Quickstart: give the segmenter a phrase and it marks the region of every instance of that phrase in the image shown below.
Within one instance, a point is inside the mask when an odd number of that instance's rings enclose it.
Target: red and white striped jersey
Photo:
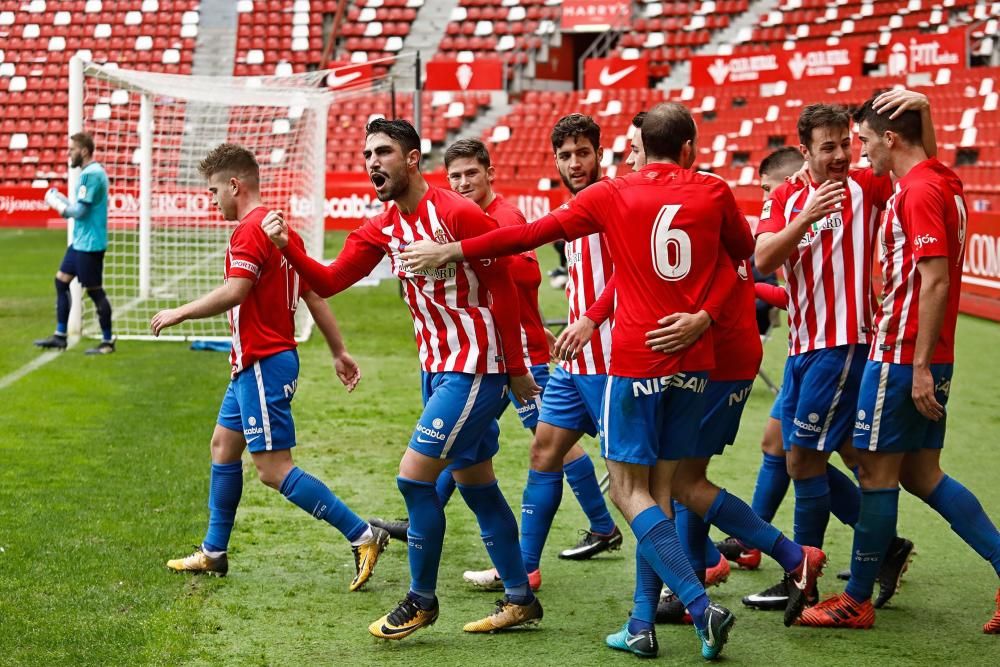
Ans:
[[[788,293],[789,355],[836,346],[871,342],[873,313],[876,304],[871,284],[871,272],[878,216],[892,192],[889,176],[876,177],[870,169],[850,170],[845,186],[845,198],[842,211],[829,215],[811,227],[785,262],[784,268]],[[804,207],[818,184],[783,183],[764,204],[756,234],[780,232]]]
[[[333,265],[323,266],[287,245],[283,251],[319,295],[325,297],[345,289],[370,273],[385,254],[389,256],[392,270],[402,282],[403,297],[411,313],[422,369],[428,372],[509,373],[517,375],[526,373],[520,339],[516,290],[509,276],[507,259],[452,263],[432,270],[413,273],[398,256],[410,241],[427,240],[445,243],[482,234],[497,228],[497,223],[474,203],[451,191],[431,186],[412,214],[403,214],[396,205],[368,221],[348,236],[342,251]],[[503,306],[491,310],[491,297]]]
[[[960,295],[967,222],[967,210],[961,181],[955,173],[936,159],[930,158],[918,164],[897,182],[895,194],[890,198],[880,229],[882,246],[881,266],[884,278],[883,299],[876,316],[876,335],[869,357],[873,361],[906,364],[913,364],[919,317],[921,281],[918,264],[921,259],[933,257],[947,257],[950,283],[944,321],[929,364],[954,363],[954,341]]]
[[[614,268],[609,249],[603,234],[595,233],[567,242],[565,246],[568,277],[566,288],[568,303],[567,324],[572,325],[590,308],[603,292],[607,283],[613,275]],[[590,342],[584,346],[573,360],[560,362],[561,366],[570,373],[585,375],[608,374],[610,366],[612,318],[608,318],[596,328]]]
[[[224,279],[245,278],[253,281],[253,286],[244,301],[230,309],[227,314],[232,334],[231,367],[234,376],[259,360],[296,347],[294,316],[301,293],[308,291],[308,287],[259,226],[268,211],[262,206],[247,213],[232,233],[226,252]],[[304,249],[303,240],[291,229],[289,243]]]

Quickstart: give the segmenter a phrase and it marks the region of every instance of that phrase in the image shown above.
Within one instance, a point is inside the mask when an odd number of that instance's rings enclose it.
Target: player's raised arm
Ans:
[[[359,366],[348,352],[334,314],[324,299],[311,290],[302,293],[302,298],[309,309],[315,323],[324,337],[333,357],[335,371],[339,379],[349,392],[353,391],[361,379],[361,371]]]
[[[290,263],[320,297],[327,298],[346,289],[368,275],[382,259],[384,252],[380,246],[367,241],[364,235],[366,227],[359,228],[349,235],[337,260],[327,266],[307,255],[304,246],[289,242],[288,237],[289,232],[281,211],[270,211],[261,223],[261,227]]]

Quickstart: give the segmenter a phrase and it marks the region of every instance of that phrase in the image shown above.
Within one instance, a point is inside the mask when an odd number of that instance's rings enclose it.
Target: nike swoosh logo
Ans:
[[[810,433],[804,433],[797,430],[796,430],[793,437],[802,438],[815,437],[816,434]]]
[[[626,644],[630,647],[646,638],[640,635],[627,639],[626,640]]]
[[[380,629],[383,634],[390,635],[394,635],[409,632],[414,628],[410,627],[405,627],[394,629],[388,628],[383,624]]]
[[[637,69],[637,66],[630,66],[611,74],[609,67],[605,66],[601,71],[599,75],[599,83],[603,86],[611,86],[622,80],[624,78]]]
[[[802,211],[802,209],[793,207],[792,209],[792,213],[798,213]]]
[[[261,437],[260,435],[257,435],[253,437],[246,440],[246,442],[248,445]]]
[[[349,83],[362,76],[362,72],[356,71],[341,76],[331,73],[327,78],[327,85],[331,88],[339,88]]]
[[[800,591],[805,591],[808,575],[808,570],[809,566],[808,561],[808,553],[804,551],[803,555],[802,570],[802,577],[793,581],[795,585]]]
[[[417,440],[419,443],[428,444],[439,444],[437,441],[424,439],[419,436],[418,435]]]

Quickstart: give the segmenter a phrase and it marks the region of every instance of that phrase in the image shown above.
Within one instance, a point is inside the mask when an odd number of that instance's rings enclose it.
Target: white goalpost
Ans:
[[[133,71],[86,63],[74,58],[70,66],[69,132],[87,131],[95,137],[95,159],[105,167],[109,181],[108,249],[105,258],[104,286],[113,307],[115,332],[122,338],[150,338],[149,319],[161,309],[175,307],[210,291],[222,283],[225,248],[236,222],[225,222],[216,208],[196,167],[207,152],[222,142],[240,143],[255,153],[261,166],[261,191],[266,207],[284,210],[286,219],[302,236],[311,257],[322,254],[327,112],[335,96],[324,84],[329,71],[270,77],[202,77]],[[230,339],[225,315],[181,324],[160,339]],[[296,337],[307,338],[313,324],[306,308],[297,310]],[[88,316],[83,335],[99,334],[95,318]],[[69,193],[74,195],[78,170],[70,170]],[[84,300],[73,298],[75,308]]]

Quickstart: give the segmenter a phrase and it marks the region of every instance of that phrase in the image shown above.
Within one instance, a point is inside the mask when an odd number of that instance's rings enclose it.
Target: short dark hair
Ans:
[[[460,139],[451,144],[446,150],[444,156],[444,161],[446,170],[453,160],[464,158],[472,158],[479,162],[483,167],[488,168],[491,166],[491,159],[486,145],[480,139]]]
[[[797,130],[801,144],[811,148],[812,133],[815,128],[825,127],[850,128],[851,117],[847,109],[841,105],[813,104],[804,108],[800,115],[797,125]]]
[[[555,153],[568,138],[582,136],[589,140],[596,152],[600,148],[601,131],[600,127],[591,116],[578,113],[573,113],[559,119],[553,128],[551,135],[551,142]]]
[[[632,118],[631,123],[632,126],[638,129],[641,129],[644,120],[648,112],[643,111],[638,113]]]
[[[887,131],[891,131],[898,135],[908,144],[917,146],[921,143],[923,130],[920,112],[912,109],[905,111],[894,119],[890,119],[890,112],[880,114],[874,110],[874,101],[877,95],[867,101],[853,113],[853,120],[859,124],[866,123],[875,132],[880,135]]]
[[[92,156],[95,151],[95,144],[92,135],[86,132],[79,132],[71,135],[70,140],[86,150]]]
[[[205,179],[210,179],[214,174],[223,173],[256,183],[259,181],[259,165],[253,153],[243,146],[232,143],[224,143],[211,150],[208,154],[199,164],[198,170]]]
[[[781,169],[786,169],[790,167],[797,169],[804,163],[804,158],[799,149],[789,146],[785,146],[774,151],[767,156],[759,165],[758,175],[763,176],[773,171]]]
[[[390,120],[383,118],[377,118],[370,121],[366,127],[366,138],[373,134],[385,134],[400,145],[405,155],[413,150],[421,151],[421,141],[418,133],[411,123],[403,119]]]
[[[689,141],[693,143],[697,135],[696,125],[689,109],[680,103],[668,102],[659,104],[648,112],[642,123],[641,129],[643,145],[648,160],[653,161],[659,159],[679,160],[683,145]]]

